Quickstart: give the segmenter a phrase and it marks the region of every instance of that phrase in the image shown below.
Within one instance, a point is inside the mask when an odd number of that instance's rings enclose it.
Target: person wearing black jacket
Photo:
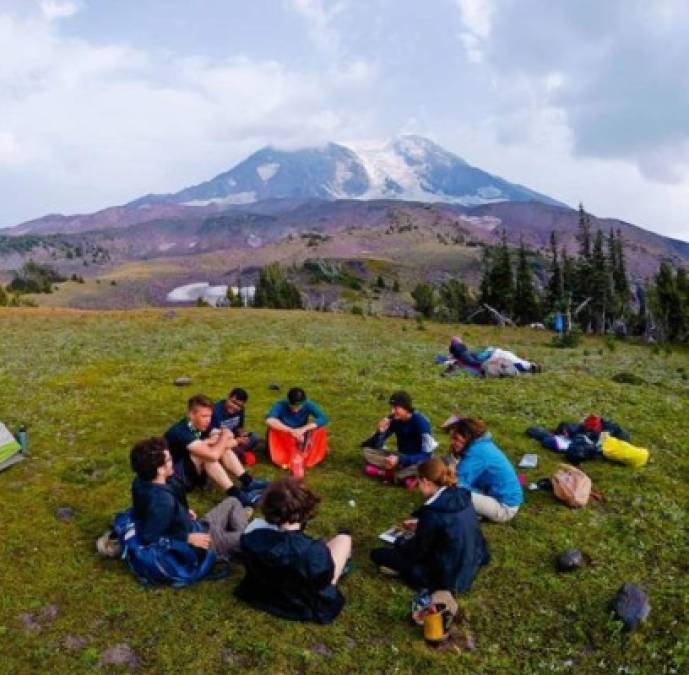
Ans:
[[[189,509],[184,484],[175,476],[172,458],[165,439],[155,437],[138,442],[132,449],[130,458],[132,468],[137,474],[132,484],[132,496],[134,517],[138,539],[145,545],[157,543],[163,538],[175,539],[200,549],[210,549],[223,558],[239,550],[239,539],[247,524],[247,515],[239,500],[233,497],[228,497],[197,521],[196,513]]]
[[[489,555],[471,499],[470,491],[457,486],[454,473],[440,458],[433,458],[421,464],[418,471],[419,480],[418,489],[426,499],[424,505],[412,515],[418,518],[414,535],[410,538],[399,537],[392,548],[379,548],[371,551],[371,558],[378,567],[400,575],[403,581],[417,590],[463,592],[469,590],[480,567],[489,561]]]
[[[235,590],[236,596],[257,608],[286,619],[317,622],[323,624],[332,623],[344,606],[345,600],[336,586],[351,555],[351,537],[344,530],[328,542],[308,536],[301,530],[313,516],[320,498],[293,477],[269,484],[264,494],[261,506],[265,521],[260,521],[262,525],[242,535],[240,543],[246,570],[246,575]]]

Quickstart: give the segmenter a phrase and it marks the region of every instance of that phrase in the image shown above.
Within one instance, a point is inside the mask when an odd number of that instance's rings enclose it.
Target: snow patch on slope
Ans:
[[[260,178],[265,182],[271,179],[278,171],[280,167],[280,163],[267,163],[257,167],[256,171]]]
[[[222,205],[237,205],[253,203],[257,201],[255,192],[240,192],[220,198],[213,198],[205,200],[193,200],[184,202],[181,204],[188,206],[206,206],[211,204]]]

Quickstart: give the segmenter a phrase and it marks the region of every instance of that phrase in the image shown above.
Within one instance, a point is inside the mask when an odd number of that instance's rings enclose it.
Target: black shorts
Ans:
[[[190,456],[186,456],[174,464],[174,470],[175,474],[183,484],[186,491],[191,491],[196,487],[201,487],[205,485],[207,481],[207,475],[205,473],[199,473],[195,465]]]

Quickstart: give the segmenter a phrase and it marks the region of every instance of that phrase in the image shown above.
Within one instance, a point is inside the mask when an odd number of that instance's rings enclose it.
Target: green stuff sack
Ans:
[[[650,452],[647,449],[635,446],[628,442],[615,438],[604,432],[601,436],[601,447],[604,457],[612,461],[618,462],[636,468],[643,467],[648,461]]]

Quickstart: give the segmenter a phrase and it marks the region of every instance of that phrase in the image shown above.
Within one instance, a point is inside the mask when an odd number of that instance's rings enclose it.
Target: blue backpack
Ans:
[[[121,557],[127,561],[129,567],[141,583],[146,586],[161,585],[169,585],[175,588],[180,588],[196,582],[209,575],[216,560],[216,554],[209,550],[198,549],[185,542],[165,537],[154,543],[146,545],[142,544],[138,538],[132,508],[116,514],[113,524],[113,530],[121,545]],[[204,531],[200,523],[192,520],[192,531],[197,532]]]

